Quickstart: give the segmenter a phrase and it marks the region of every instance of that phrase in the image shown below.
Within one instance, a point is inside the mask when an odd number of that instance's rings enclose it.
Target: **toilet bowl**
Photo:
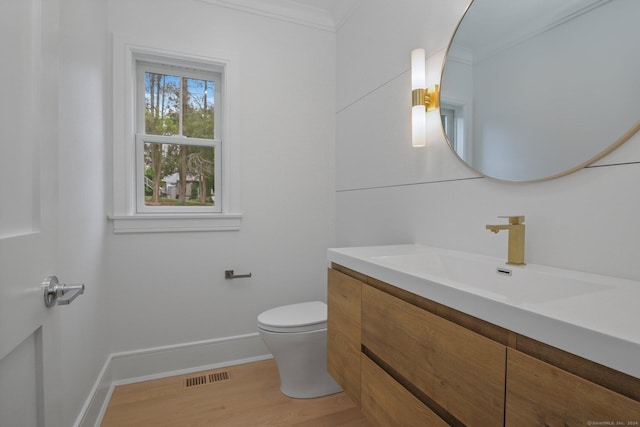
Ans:
[[[327,307],[325,303],[316,301],[283,306],[267,310],[258,316],[258,331],[267,347],[273,355],[280,375],[282,393],[293,398],[313,398],[336,393],[342,390],[328,373],[326,368],[327,318]]]

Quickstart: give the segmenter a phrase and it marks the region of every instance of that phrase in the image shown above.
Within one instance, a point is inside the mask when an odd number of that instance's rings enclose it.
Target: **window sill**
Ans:
[[[109,220],[113,221],[113,231],[115,234],[138,233],[196,232],[221,231],[236,231],[240,230],[242,218],[242,214],[146,214],[118,216],[112,215],[108,216]]]

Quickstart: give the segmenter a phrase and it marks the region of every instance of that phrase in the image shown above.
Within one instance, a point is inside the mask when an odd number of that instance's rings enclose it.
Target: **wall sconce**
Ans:
[[[427,88],[426,79],[426,61],[424,49],[414,49],[411,54],[411,71],[412,93],[412,147],[421,147],[426,145],[426,112],[434,110],[439,108],[439,87],[437,84]]]

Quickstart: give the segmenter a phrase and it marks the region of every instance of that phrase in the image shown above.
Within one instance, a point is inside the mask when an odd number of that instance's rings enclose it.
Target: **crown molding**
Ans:
[[[363,0],[341,0],[336,3],[333,12],[333,16],[335,23],[335,29],[340,28],[355,12],[359,6],[363,4]]]
[[[460,46],[454,45],[450,46],[446,56],[446,60],[452,60],[468,65],[473,65],[474,61],[473,55],[470,49]]]
[[[451,49],[455,59],[468,64],[475,64],[495,55],[504,50],[522,43],[557,27],[582,15],[608,3],[613,0],[572,0],[565,3],[559,3],[559,8],[553,10],[539,17],[528,22],[524,22],[515,32],[499,39],[481,48],[477,48],[473,51],[459,46],[455,49]]]
[[[331,12],[327,10],[306,5],[287,0],[271,0],[267,2],[263,0],[197,0],[202,2],[223,7],[268,17],[315,28],[326,31],[335,31],[337,21]]]

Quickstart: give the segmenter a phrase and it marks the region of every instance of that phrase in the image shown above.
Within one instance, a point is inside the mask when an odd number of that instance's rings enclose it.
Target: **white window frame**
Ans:
[[[443,128],[444,132],[452,147],[462,158],[463,156],[463,146],[458,142],[456,130],[456,126],[457,112],[455,108],[447,106],[441,105],[440,110],[441,118],[444,118],[443,123]]]
[[[181,65],[172,58],[150,58],[148,54],[143,55],[138,54],[133,56],[136,63],[136,133],[136,209],[137,213],[221,213],[224,197],[224,193],[221,176],[222,142],[220,138],[222,125],[220,110],[223,109],[222,94],[223,68],[210,64],[200,64],[200,69],[191,69],[186,67],[190,64]],[[212,147],[215,153],[214,162],[216,202],[215,206],[177,206],[173,207],[165,206],[149,206],[145,205],[144,182],[144,168],[139,166],[144,165],[144,143],[172,144],[177,145],[192,145]],[[151,135],[145,133],[145,91],[144,80],[147,72],[184,77],[203,80],[213,81],[215,106],[214,113],[214,139],[189,138],[177,135],[173,136]],[[207,67],[207,70],[203,70],[203,65]]]
[[[228,140],[228,103],[231,60],[218,57],[205,56],[197,52],[178,52],[155,47],[150,43],[129,40],[114,34],[112,39],[113,45],[113,188],[112,211],[107,217],[113,221],[113,233],[175,232],[188,231],[218,231],[239,230],[243,218],[234,202],[239,200],[237,182],[232,182],[230,147]],[[216,85],[216,106],[216,123],[214,140],[199,140],[195,138],[171,137],[144,134],[144,120],[140,126],[137,119],[141,107],[144,115],[144,105],[136,101],[138,86],[137,61],[163,64],[165,72],[171,66],[221,74],[221,84]],[[144,141],[175,144],[204,145],[213,146],[216,154],[216,202],[216,207],[154,207],[148,210],[140,200],[140,180],[144,179],[144,168],[136,167],[138,161],[143,161]],[[223,108],[218,108],[220,100]],[[196,73],[194,77],[203,78]]]

